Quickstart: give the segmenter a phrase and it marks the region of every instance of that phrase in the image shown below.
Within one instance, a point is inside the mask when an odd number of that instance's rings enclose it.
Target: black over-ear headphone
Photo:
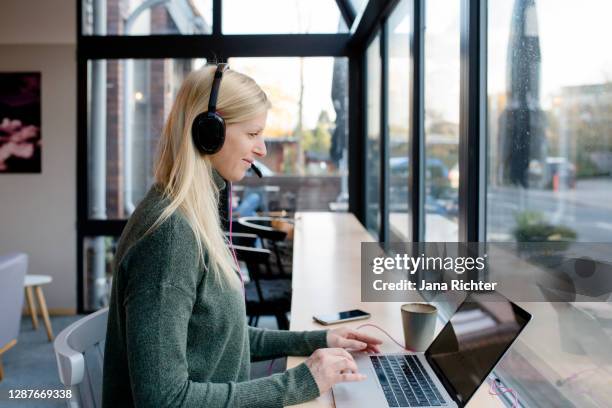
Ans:
[[[203,154],[213,154],[219,151],[222,147],[225,140],[225,121],[216,111],[216,104],[221,80],[223,73],[228,67],[228,63],[220,63],[217,66],[212,83],[207,111],[197,115],[192,124],[192,136],[193,142],[197,149]]]

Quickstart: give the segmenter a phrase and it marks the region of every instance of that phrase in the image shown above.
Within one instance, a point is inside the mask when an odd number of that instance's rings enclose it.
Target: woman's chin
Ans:
[[[242,171],[240,172],[239,172],[232,174],[230,178],[226,179],[229,181],[233,183],[241,181],[245,177],[246,173],[246,171]]]

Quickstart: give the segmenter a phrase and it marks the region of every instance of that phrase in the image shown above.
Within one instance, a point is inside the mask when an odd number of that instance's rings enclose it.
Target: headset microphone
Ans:
[[[251,168],[256,175],[260,178],[264,177],[263,176],[261,170],[253,163],[251,163]]]

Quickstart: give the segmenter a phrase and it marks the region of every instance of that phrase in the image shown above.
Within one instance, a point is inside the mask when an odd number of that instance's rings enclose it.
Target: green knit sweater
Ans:
[[[318,387],[308,367],[303,363],[283,373],[253,380],[249,380],[250,362],[290,355],[307,356],[318,348],[326,347],[326,331],[296,332],[260,329],[247,326],[243,292],[227,284],[223,285],[199,262],[195,237],[183,216],[177,212],[150,234],[144,234],[167,203],[160,190],[154,186],[132,215],[120,239],[116,255],[105,348],[103,383],[103,407],[111,408],[120,407],[277,407],[304,402],[319,396]]]

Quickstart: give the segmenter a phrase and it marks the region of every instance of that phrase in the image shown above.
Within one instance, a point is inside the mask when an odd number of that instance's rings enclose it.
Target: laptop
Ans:
[[[359,382],[339,383],[332,387],[336,408],[388,407],[464,407],[519,335],[531,318],[530,314],[499,294],[479,295],[471,294],[460,306],[423,354],[409,352],[376,354],[356,353],[354,357],[360,373],[366,374],[367,379]]]

